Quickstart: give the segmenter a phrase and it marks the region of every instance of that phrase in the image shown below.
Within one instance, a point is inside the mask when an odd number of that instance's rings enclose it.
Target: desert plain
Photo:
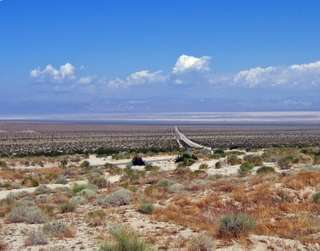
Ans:
[[[320,127],[315,125],[180,125],[179,130],[190,140],[205,147],[201,148],[190,148],[179,136],[172,125],[92,124],[3,122],[0,126],[0,200],[0,250],[195,250],[320,250],[320,234]],[[120,249],[121,243],[127,249]]]

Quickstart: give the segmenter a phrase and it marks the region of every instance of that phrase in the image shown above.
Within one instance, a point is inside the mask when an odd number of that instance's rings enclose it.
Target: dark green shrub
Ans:
[[[258,155],[247,155],[243,157],[244,161],[248,162],[249,163],[254,165],[255,166],[259,166],[263,165],[263,161],[261,157]]]
[[[220,234],[224,234],[233,236],[234,237],[238,237],[241,235],[247,235],[250,231],[254,230],[256,226],[256,222],[254,218],[249,215],[245,213],[239,213],[237,214],[225,215],[220,218]]]
[[[74,184],[71,190],[73,195],[79,194],[77,193],[85,189],[93,190],[94,191],[98,189],[98,187],[92,184],[76,184],[78,183]]]
[[[320,204],[320,192],[316,193],[313,197],[313,201],[318,204]]]
[[[133,157],[132,161],[131,159],[132,165],[137,166],[141,166],[145,165],[145,163],[141,157],[137,156]]]
[[[242,164],[241,164],[240,168],[238,172],[241,176],[242,175],[250,173],[254,167],[253,165],[247,162],[246,162]]]
[[[86,160],[85,160],[80,164],[80,168],[88,169],[90,166],[90,162]]]
[[[292,165],[294,161],[294,157],[292,156],[286,156],[286,157],[279,159],[277,163],[278,163],[279,167],[282,169],[287,169],[291,168]]]
[[[273,167],[267,166],[260,166],[262,167],[258,168],[256,172],[258,173],[256,174],[264,174],[268,173],[275,172],[275,169]]]
[[[155,208],[153,203],[151,202],[144,202],[140,204],[139,207],[139,211],[145,214],[151,214],[154,210]]]
[[[39,185],[39,182],[31,177],[27,177],[23,178],[23,179],[21,183],[21,185],[36,187]]]
[[[220,169],[222,166],[220,161],[215,163],[215,167],[216,169]]]

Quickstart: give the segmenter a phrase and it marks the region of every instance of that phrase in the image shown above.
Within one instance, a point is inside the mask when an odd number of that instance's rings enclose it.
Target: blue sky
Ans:
[[[236,100],[232,107],[238,107],[240,102],[259,102],[262,110],[287,110],[301,108],[308,110],[320,109],[317,99],[320,89],[320,1],[274,1],[228,1],[166,1],[82,0],[56,1],[30,0],[1,0],[0,5],[0,80],[2,113],[10,114],[21,113],[29,114],[38,113],[80,112],[84,111],[97,112],[102,110],[98,103],[108,106],[107,111],[146,111],[139,106],[135,106],[137,99],[161,98],[164,107],[166,98],[185,99],[185,111],[189,111],[187,99],[221,99]],[[176,111],[174,103],[165,111]],[[110,104],[109,99],[122,100],[120,105],[115,101]],[[219,110],[228,110],[231,106],[220,106]],[[278,101],[279,106],[275,107],[269,105]],[[197,111],[202,111],[200,105]],[[268,103],[263,107],[262,102]]]

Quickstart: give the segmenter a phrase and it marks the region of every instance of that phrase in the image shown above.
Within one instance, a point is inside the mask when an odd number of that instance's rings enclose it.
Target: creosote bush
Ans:
[[[238,237],[242,235],[247,235],[250,231],[254,230],[256,226],[256,222],[254,218],[249,215],[245,213],[237,213],[239,214],[223,215],[220,219],[220,234],[222,235],[226,235],[236,237]]]

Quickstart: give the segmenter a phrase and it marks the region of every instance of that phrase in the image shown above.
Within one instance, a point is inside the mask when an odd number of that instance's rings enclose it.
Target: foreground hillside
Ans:
[[[320,250],[320,234],[320,161],[319,148],[271,148],[269,149],[254,149],[217,150],[215,154],[203,149],[152,156],[145,154],[123,152],[112,156],[70,155],[50,157],[2,158],[0,162],[1,189],[0,194],[0,250],[174,250]],[[116,249],[118,244],[127,245],[127,249]]]

